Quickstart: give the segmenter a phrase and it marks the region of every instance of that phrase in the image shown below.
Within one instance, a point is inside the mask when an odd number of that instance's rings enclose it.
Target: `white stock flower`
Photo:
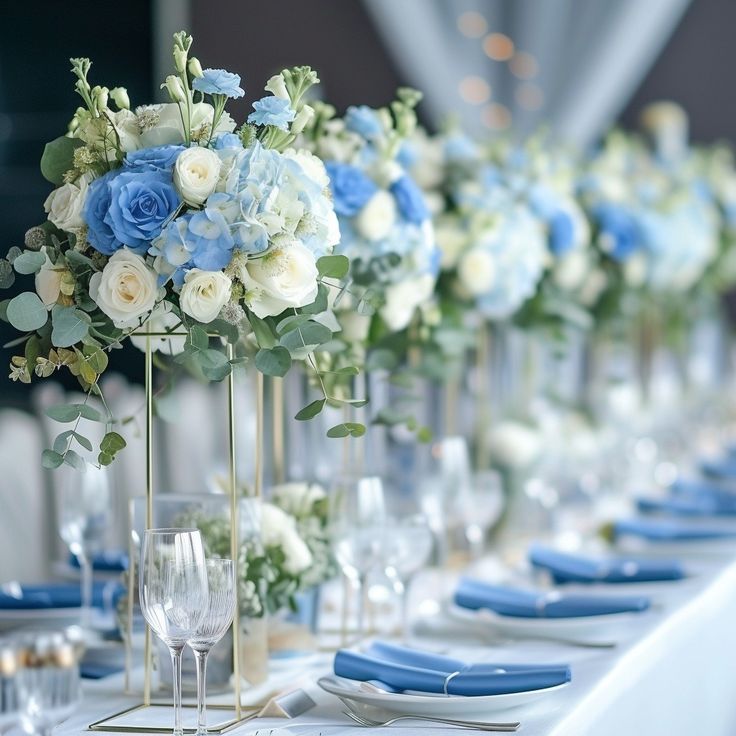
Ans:
[[[129,109],[122,109],[116,112],[108,112],[109,119],[113,122],[122,151],[126,153],[142,148],[137,115]],[[114,147],[109,150],[114,151]]]
[[[172,103],[159,104],[137,109],[140,123],[141,113],[145,114],[148,120],[155,121],[152,125],[141,132],[140,139],[142,147],[150,147],[168,144],[183,143],[184,137],[179,105]],[[209,103],[199,102],[192,105],[191,132],[202,131],[212,123],[214,111]],[[213,134],[234,131],[235,123],[228,113],[223,113]]]
[[[195,268],[187,272],[180,294],[180,305],[183,312],[202,323],[209,323],[217,317],[223,307],[230,299],[232,282],[228,276],[218,271],[205,271]]]
[[[493,253],[482,247],[476,246],[471,248],[463,254],[458,263],[458,277],[461,287],[468,293],[474,296],[484,294],[494,288],[497,276],[497,270]]]
[[[57,303],[61,292],[61,283],[63,274],[66,272],[66,267],[62,265],[54,265],[51,261],[48,255],[46,245],[41,249],[46,257],[45,262],[39,271],[35,274],[35,284],[36,292],[43,302],[49,309]]]
[[[406,280],[387,286],[385,293],[385,302],[379,311],[381,317],[392,332],[397,332],[407,327],[411,321],[417,307],[431,298],[434,291],[435,279],[429,274],[424,274],[415,278]]]
[[[83,175],[74,183],[66,183],[51,192],[44,203],[44,209],[48,215],[48,219],[58,228],[67,232],[75,232],[85,225],[82,212],[90,179],[89,175]]]
[[[145,259],[126,248],[122,248],[113,254],[101,273],[97,272],[90,279],[90,295],[102,311],[120,328],[137,326],[140,322],[154,307],[158,290],[156,273],[146,265]]]
[[[280,74],[271,76],[265,86],[266,91],[270,92],[275,96],[279,98],[288,100],[290,99],[283,76]]]
[[[263,503],[261,510],[261,541],[265,547],[276,547],[281,549],[285,555],[284,570],[293,575],[297,575],[306,570],[312,563],[312,555],[309,549],[296,530],[295,520],[282,510],[270,503]]]
[[[155,308],[149,317],[139,329],[130,336],[131,343],[142,352],[146,350],[147,337],[138,333],[163,333],[168,330],[178,333],[182,333],[184,329],[180,319],[172,309],[172,305],[167,301],[162,301]],[[168,355],[177,355],[183,352],[186,339],[184,334],[172,334],[171,336],[151,337],[150,342],[152,351]]]
[[[197,206],[203,204],[209,195],[213,193],[218,182],[220,171],[221,161],[217,154],[210,150],[199,146],[186,149],[178,155],[174,166],[173,179],[175,185],[185,202],[190,205]]]
[[[394,225],[397,215],[397,209],[395,200],[392,194],[384,190],[378,190],[358,213],[354,220],[354,227],[359,234],[368,240],[375,241],[387,237]]]
[[[273,249],[261,257],[248,260],[240,268],[238,276],[245,288],[245,303],[258,318],[278,315],[286,309],[302,307],[312,303],[317,296],[318,286],[318,274],[315,255],[299,241],[293,241],[291,244]]]

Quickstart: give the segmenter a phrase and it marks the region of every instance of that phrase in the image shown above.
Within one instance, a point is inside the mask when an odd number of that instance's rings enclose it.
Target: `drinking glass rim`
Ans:
[[[143,534],[154,535],[163,535],[182,534],[201,533],[199,529],[193,528],[152,528],[150,529],[145,529]]]

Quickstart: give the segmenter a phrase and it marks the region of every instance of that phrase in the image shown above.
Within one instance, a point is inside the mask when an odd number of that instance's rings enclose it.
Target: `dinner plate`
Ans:
[[[728,538],[701,540],[659,541],[652,541],[631,535],[623,535],[614,542],[614,548],[617,553],[630,554],[642,557],[696,557],[701,558],[721,556],[731,556],[736,554],[736,539]]]
[[[491,630],[513,637],[548,638],[557,640],[566,638],[572,641],[611,642],[623,637],[627,632],[631,624],[640,619],[647,612],[635,613],[628,612],[586,616],[553,618],[541,617],[526,617],[501,615],[487,609],[471,610],[452,604],[448,608],[449,615],[458,620],[486,626]]]
[[[404,715],[443,716],[467,719],[471,716],[477,716],[518,707],[555,693],[567,686],[569,682],[551,687],[515,693],[480,696],[446,696],[439,694],[391,693],[372,692],[361,690],[361,682],[333,676],[320,678],[317,683],[323,690],[336,696],[350,705],[357,703]]]
[[[79,624],[82,618],[82,610],[78,607],[66,607],[62,608],[14,609],[0,609],[0,632],[20,628],[33,628],[46,627],[61,628]],[[95,628],[103,630],[111,629],[116,626],[114,612],[97,609],[93,609],[93,618],[92,623]]]

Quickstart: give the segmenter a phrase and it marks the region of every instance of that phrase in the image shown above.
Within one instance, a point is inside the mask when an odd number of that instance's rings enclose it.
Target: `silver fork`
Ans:
[[[397,716],[384,721],[380,721],[368,718],[364,716],[348,710],[344,710],[343,713],[355,722],[365,727],[384,727],[389,726],[398,721],[405,720],[419,720],[445,724],[467,729],[495,732],[515,732],[520,726],[520,722],[496,723],[491,723],[475,721],[458,720],[434,717],[415,715],[407,715]]]

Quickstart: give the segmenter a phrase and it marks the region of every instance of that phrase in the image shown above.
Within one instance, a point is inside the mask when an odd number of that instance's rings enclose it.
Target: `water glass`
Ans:
[[[197,685],[198,715],[197,732],[198,736],[206,736],[206,669],[209,652],[224,635],[233,622],[236,606],[236,565],[231,559],[207,559],[206,567],[209,595],[205,615],[188,643],[194,654],[197,666]]]
[[[182,651],[188,640],[196,633],[204,618],[208,607],[208,581],[205,554],[200,532],[195,529],[153,529],[145,531],[141,551],[139,586],[141,610],[149,626],[168,647],[172,658],[174,702],[174,736],[182,736],[181,691],[181,659]]]

